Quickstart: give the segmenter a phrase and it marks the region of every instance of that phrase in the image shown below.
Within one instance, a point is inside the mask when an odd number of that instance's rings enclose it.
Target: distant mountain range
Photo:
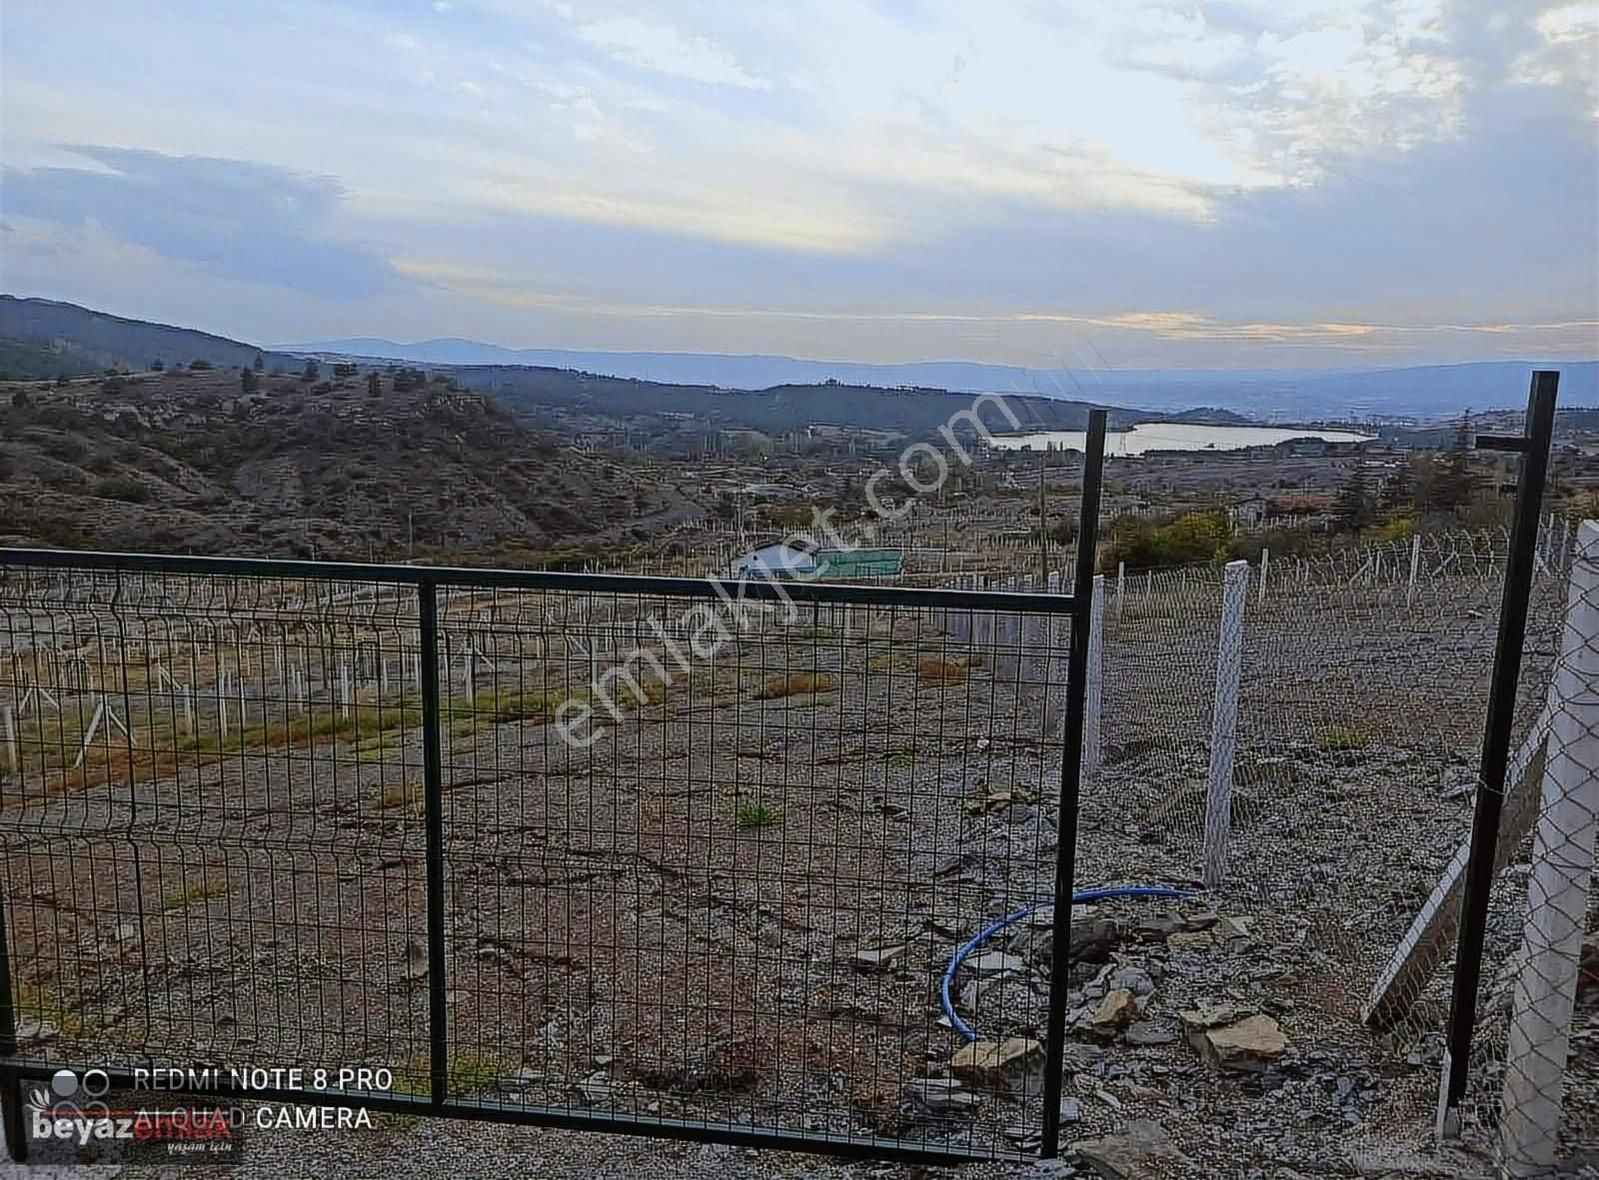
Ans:
[[[847,400],[887,389],[943,390],[955,394],[992,391],[1066,403],[1123,408],[1123,422],[1149,413],[1169,418],[1203,407],[1218,407],[1259,420],[1296,422],[1400,416],[1437,419],[1473,410],[1517,408],[1524,403],[1531,363],[1512,361],[1345,371],[1040,370],[956,361],[880,365],[759,355],[593,352],[550,349],[510,349],[455,338],[400,344],[378,338],[328,340],[265,348],[199,331],[112,315],[62,302],[0,295],[0,373],[18,377],[70,376],[113,368],[145,369],[158,360],[170,367],[200,359],[217,366],[250,365],[259,354],[267,366],[299,367],[306,355],[359,357],[450,367],[469,384],[523,397],[567,396],[555,390],[571,383],[562,374],[583,373],[638,382],[627,391],[610,386],[608,394],[638,407],[642,397],[659,408],[687,411],[714,390],[787,391],[785,406],[782,422],[817,417],[828,397],[802,390],[832,390]],[[1561,405],[1568,407],[1599,405],[1599,361],[1556,363],[1562,372]],[[1040,422],[1057,418],[1046,409],[1028,416]],[[607,387],[591,384],[585,399]],[[725,398],[706,403],[726,408]]]
[[[386,358],[421,364],[539,366],[666,383],[750,390],[833,381],[854,386],[937,388],[957,392],[1013,392],[1168,413],[1203,405],[1222,406],[1258,419],[1303,421],[1310,418],[1433,417],[1457,414],[1466,409],[1513,408],[1523,404],[1533,362],[1499,361],[1372,370],[1043,370],[959,361],[878,364],[821,361],[781,356],[684,353],[595,352],[552,349],[511,349],[455,337],[402,344],[379,338],[353,338],[282,345],[281,350],[308,354]],[[1599,361],[1554,362],[1562,374],[1561,403],[1566,406],[1599,404]]]

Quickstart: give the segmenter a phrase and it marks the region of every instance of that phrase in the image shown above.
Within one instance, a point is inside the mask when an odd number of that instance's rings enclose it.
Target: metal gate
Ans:
[[[23,1100],[63,1069],[132,1094],[170,1067],[202,1097],[312,1104],[933,1161],[1057,1153],[1070,912],[1103,426],[1096,412],[1085,469],[1075,593],[1017,592],[0,550],[0,1066],[8,1147],[19,1160],[29,1147]],[[997,916],[1028,910],[995,960],[951,964],[962,944]]]

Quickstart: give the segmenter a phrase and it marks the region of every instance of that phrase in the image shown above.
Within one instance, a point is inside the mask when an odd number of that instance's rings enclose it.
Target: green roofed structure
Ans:
[[[902,550],[887,548],[870,549],[862,548],[848,551],[832,549],[819,550],[814,556],[818,576],[824,580],[831,580],[898,576],[903,570],[904,561]]]

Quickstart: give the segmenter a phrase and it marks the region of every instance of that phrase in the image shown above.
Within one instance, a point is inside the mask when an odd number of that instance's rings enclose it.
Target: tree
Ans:
[[[265,367],[264,362],[264,358],[262,354],[257,352],[254,357],[252,367],[257,372],[263,371]]]
[[[164,371],[165,366],[164,361],[160,358],[155,358],[150,362],[149,369],[157,372]]]
[[[260,391],[261,381],[258,372],[254,369],[242,369],[241,374],[241,390],[244,395],[253,395]]]
[[[202,358],[196,358],[190,362],[188,367],[192,371],[207,371],[213,368],[212,363]]]
[[[381,375],[375,370],[368,373],[367,378],[367,388],[368,396],[372,398],[377,398],[381,396],[382,388]]]
[[[307,359],[302,373],[301,380],[309,382],[314,381],[318,378],[320,371],[317,361],[314,359]]]
[[[1357,462],[1352,469],[1349,480],[1339,494],[1335,509],[1335,515],[1341,528],[1354,532],[1363,531],[1375,522],[1375,506],[1366,481],[1363,465]]]
[[[1384,512],[1395,513],[1408,511],[1414,507],[1417,490],[1416,483],[1410,462],[1406,459],[1402,459],[1394,473],[1383,483],[1379,499]]]
[[[1470,504],[1475,482],[1470,463],[1471,435],[1469,411],[1458,420],[1454,441],[1437,466],[1430,491],[1430,507],[1442,511],[1456,512]]]

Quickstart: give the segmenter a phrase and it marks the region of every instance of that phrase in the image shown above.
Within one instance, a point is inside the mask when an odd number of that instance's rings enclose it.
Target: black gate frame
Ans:
[[[721,599],[722,582],[712,579],[348,563],[0,548],[0,576],[9,567],[377,582],[414,587],[418,600],[422,682],[425,859],[428,920],[430,1093],[427,1097],[358,1091],[287,1088],[245,1089],[221,1082],[206,1091],[208,1097],[361,1108],[374,1111],[597,1131],[864,1158],[935,1164],[993,1162],[992,1154],[916,1145],[886,1137],[829,1135],[605,1112],[582,1113],[560,1108],[451,1101],[448,1092],[443,823],[437,601],[439,587],[497,588]],[[1040,1157],[1059,1155],[1061,1089],[1068,993],[1071,901],[1074,883],[1091,618],[1107,412],[1096,408],[1089,416],[1081,491],[1075,577],[1070,593],[1054,594],[759,581],[740,582],[742,594],[752,600],[1026,612],[1070,616],[1070,636],[1054,895],[1052,964],[1046,1034]],[[6,1145],[14,1162],[26,1162],[27,1140],[22,1120],[22,1087],[27,1080],[47,1080],[60,1066],[20,1061],[9,941],[9,901],[0,895],[0,1115],[4,1116]],[[132,1071],[106,1071],[113,1087],[133,1089]]]

